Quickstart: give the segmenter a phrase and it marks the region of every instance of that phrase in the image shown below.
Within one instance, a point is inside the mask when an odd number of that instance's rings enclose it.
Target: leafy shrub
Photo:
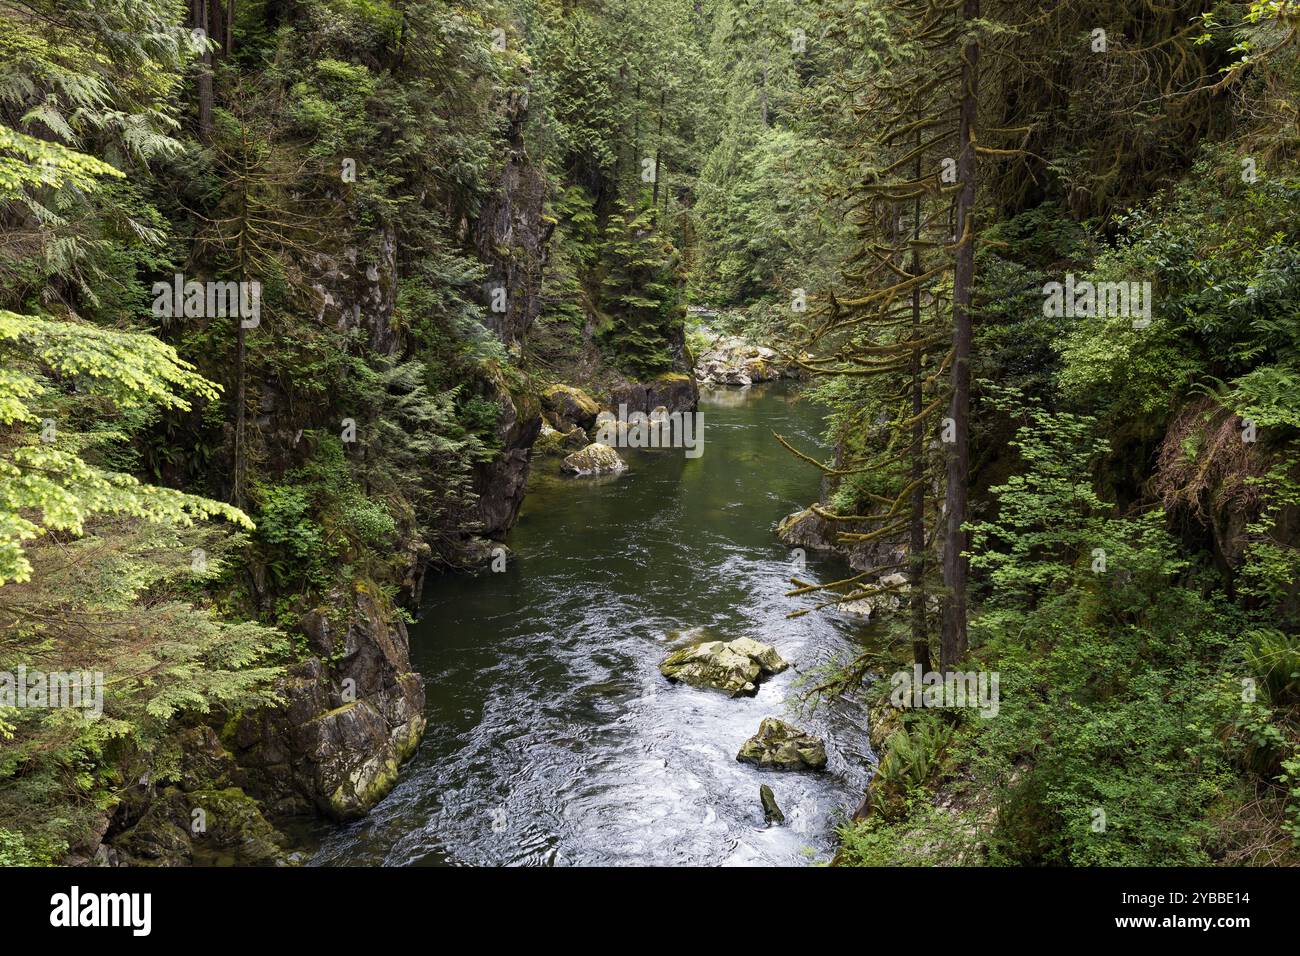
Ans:
[[[889,736],[884,745],[884,754],[877,767],[872,783],[873,809],[886,817],[896,815],[899,806],[913,790],[927,784],[938,769],[943,753],[952,739],[953,730],[940,716],[932,714],[921,714]]]
[[[267,567],[279,587],[284,587],[294,580],[301,584],[322,582],[330,554],[326,551],[322,526],[313,518],[307,490],[300,487],[275,486],[265,489],[262,494],[263,503],[257,514],[257,539],[264,545]]]

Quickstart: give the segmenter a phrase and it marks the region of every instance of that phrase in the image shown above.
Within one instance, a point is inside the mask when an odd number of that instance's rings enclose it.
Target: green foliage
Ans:
[[[693,213],[700,223],[700,247],[693,271],[692,298],[721,306],[750,303],[759,298],[776,296],[779,309],[786,312],[791,288],[822,288],[833,268],[843,230],[820,194],[830,160],[823,148],[787,128],[735,130],[746,114],[738,112],[725,140],[716,147],[703,167],[698,187],[700,199]]]
[[[1166,414],[1193,385],[1209,381],[1226,382],[1229,408],[1266,426],[1296,426],[1300,415],[1292,388],[1300,374],[1294,364],[1297,353],[1297,296],[1300,291],[1300,234],[1295,230],[1300,188],[1287,181],[1243,182],[1236,158],[1221,150],[1208,152],[1168,196],[1119,220],[1125,242],[1097,260],[1087,278],[1099,281],[1152,281],[1154,293],[1153,325],[1135,330],[1130,316],[1079,318],[1062,343],[1062,386],[1068,396],[1085,406],[1129,417]]]
[[[210,397],[216,392],[166,345],[147,335],[106,330],[67,321],[59,322],[0,310],[0,351],[8,367],[0,376],[0,424],[12,426],[0,447],[0,582],[29,580],[32,569],[21,545],[51,530],[81,534],[89,517],[105,514],[127,514],[163,524],[189,525],[195,517],[221,516],[249,527],[249,520],[235,508],[185,493],[141,484],[132,476],[100,468],[81,456],[86,440],[74,427],[61,428],[58,419],[37,414],[40,404],[50,411],[61,404],[62,382],[73,381],[86,393],[127,409],[147,405],[187,408],[189,404],[176,393],[186,389]]]
[[[261,496],[262,502],[257,514],[258,538],[268,555],[267,566],[279,589],[284,589],[292,579],[324,586],[328,580],[327,571],[330,554],[325,550],[323,529],[310,515],[311,508],[306,491],[298,487],[285,488],[274,487],[266,490]]]
[[[11,867],[47,866],[55,864],[61,851],[63,844],[46,842],[9,829],[0,828],[0,866]]]
[[[866,867],[979,865],[983,861],[979,821],[974,813],[953,811],[935,807],[928,799],[928,794],[919,791],[911,794],[902,805],[896,818],[890,820],[878,815],[869,817],[864,823],[843,826],[838,830],[841,843],[836,859],[838,865]]]
[[[604,333],[605,341],[614,353],[616,363],[639,375],[648,376],[669,370],[673,363],[673,344],[684,336],[684,312],[679,290],[676,253],[652,225],[652,210],[636,214],[623,205],[606,227],[601,255],[605,270],[602,305],[610,314]]]
[[[182,26],[172,0],[109,0],[91,5],[42,0],[34,5],[0,4],[0,204],[5,210],[6,243],[0,253],[0,306],[26,312],[54,301],[47,283],[70,284],[90,306],[118,293],[114,283],[132,284],[135,278],[119,268],[160,240],[154,210],[135,195],[121,180],[147,169],[146,163],[175,155],[180,148],[171,97],[181,82],[182,67],[196,52],[189,30]]]
[[[1300,844],[1300,754],[1282,762],[1283,773],[1279,777],[1279,781],[1287,787],[1287,822],[1288,830],[1295,843]]]
[[[355,578],[395,593],[416,554],[454,550],[477,526],[476,470],[495,459],[512,420],[533,406],[525,376],[602,364],[642,378],[687,369],[683,293],[733,309],[716,328],[812,338],[835,369],[809,392],[827,405],[839,473],[825,487],[832,511],[894,518],[911,474],[901,453],[910,437],[909,294],[870,298],[906,270],[912,229],[921,266],[933,270],[915,332],[923,390],[922,519],[942,514],[930,425],[945,405],[952,185],[935,177],[954,142],[946,72],[959,66],[952,11],[934,8],[909,32],[911,5],[850,0],[318,0],[233,3],[234,35],[195,44],[186,7],[174,0],[0,1],[0,620],[0,667],[102,668],[110,678],[102,717],[60,711],[0,713],[0,863],[51,863],[101,823],[129,779],[175,775],[179,726],[267,703],[287,649],[281,634],[242,615],[295,623],[304,604]],[[1294,526],[1300,499],[1300,247],[1294,123],[1294,10],[1262,0],[1191,13],[1114,2],[1027,19],[1013,3],[988,3],[972,31],[986,48],[980,111],[976,373],[1013,391],[985,386],[975,434],[976,664],[1002,673],[1000,716],[951,724],[922,714],[889,739],[876,776],[874,820],[843,831],[847,862],[1182,863],[1219,859],[1226,806],[1281,805],[1299,835],[1300,557]],[[549,234],[537,323],[507,344],[495,337],[478,302],[503,226]],[[255,330],[212,316],[145,332],[152,281],[175,273],[260,280],[265,321]],[[1043,316],[1041,288],[1067,270],[1096,281],[1153,282],[1154,324],[1135,330],[1129,316],[1064,319]],[[1238,416],[1261,431],[1229,484],[1177,514],[1179,539],[1151,495],[1168,492],[1170,460],[1203,478],[1223,449],[1210,429]],[[953,786],[956,768],[994,807],[936,807],[927,790]],[[1078,37],[1104,21],[1122,56],[1088,57]],[[211,128],[199,129],[200,57],[211,62]],[[1222,528],[1244,529],[1208,571],[1197,536],[1222,545]],[[807,289],[816,316],[791,318],[792,289]],[[1258,159],[1259,181],[1241,176],[1241,156]],[[337,438],[342,418],[356,423],[357,442]],[[1162,435],[1161,473],[1145,467]]]
[[[1066,413],[1048,413],[1028,403],[1016,444],[1027,470],[992,490],[998,501],[998,519],[973,527],[972,564],[987,571],[992,586],[985,608],[974,624],[981,667],[1000,672],[1002,707],[996,720],[976,721],[962,751],[979,776],[999,793],[1001,810],[989,853],[994,861],[1088,865],[1206,863],[1214,830],[1209,811],[1230,786],[1232,753],[1220,731],[1241,709],[1219,691],[1224,674],[1241,665],[1240,615],[1219,600],[1203,598],[1194,569],[1163,530],[1157,513],[1123,517],[1092,491],[1087,468],[1107,447],[1091,420]]]
[[[898,815],[899,806],[905,803],[909,795],[931,781],[939,767],[944,751],[952,740],[953,730],[939,715],[922,713],[892,733],[883,746],[883,754],[871,783],[872,807],[874,812],[887,819]]]
[[[0,828],[22,835],[7,841],[6,851],[25,855],[30,863],[48,863],[90,834],[100,814],[115,807],[124,782],[148,771],[169,749],[181,717],[276,704],[271,685],[280,672],[273,662],[287,649],[281,634],[256,623],[225,620],[199,603],[205,585],[222,577],[229,562],[225,554],[238,544],[213,533],[171,529],[129,518],[96,521],[78,539],[59,545],[41,543],[28,550],[34,570],[30,581],[6,583],[0,595],[0,671],[85,672],[102,674],[102,709],[28,708],[6,711],[0,724],[9,738],[0,750]]]

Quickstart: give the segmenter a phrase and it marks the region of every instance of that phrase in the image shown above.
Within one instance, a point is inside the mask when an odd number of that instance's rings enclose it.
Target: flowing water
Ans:
[[[787,621],[787,611],[809,606],[808,598],[785,598],[793,568],[791,554],[773,535],[774,522],[817,496],[820,474],[781,449],[770,434],[775,429],[805,448],[817,448],[822,414],[784,383],[703,394],[704,454],[695,460],[674,449],[624,450],[630,469],[619,476],[575,479],[560,476],[555,460],[536,460],[520,518],[508,541],[513,553],[504,572],[443,576],[428,583],[419,622],[411,629],[411,661],[426,680],[428,730],[394,790],[366,819],[328,834],[315,857],[319,864],[456,865],[793,865],[830,856],[836,821],[857,804],[870,769],[865,712],[847,701],[807,713],[790,710],[798,690],[827,661],[851,653],[865,628],[848,616],[821,612]],[[720,639],[749,636],[773,645],[794,666],[762,684],[756,697],[732,699],[720,692],[667,683],[656,667],[668,652],[700,637],[699,628]],[[829,769],[819,774],[761,771],[734,759],[740,746],[768,715],[787,718],[827,740]],[[787,819],[784,826],[765,826],[758,791],[770,783]],[[832,581],[845,566],[810,554],[801,577]]]

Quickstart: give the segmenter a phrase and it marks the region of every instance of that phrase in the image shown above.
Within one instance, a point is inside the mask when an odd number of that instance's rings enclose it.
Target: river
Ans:
[[[816,497],[820,478],[815,468],[788,455],[770,435],[775,429],[805,448],[818,448],[822,413],[786,382],[703,394],[704,453],[694,460],[673,449],[623,451],[630,468],[618,477],[563,478],[554,459],[535,461],[525,505],[507,543],[512,550],[505,572],[442,576],[428,583],[418,623],[411,628],[411,660],[426,681],[428,730],[396,787],[365,819],[328,833],[313,860],[322,865],[796,865],[830,857],[835,823],[856,804],[870,773],[865,710],[848,700],[807,713],[790,709],[799,688],[825,662],[849,654],[866,629],[848,616],[822,612],[787,621],[787,611],[810,606],[807,598],[785,598],[793,568],[790,552],[772,534],[779,518]],[[794,667],[762,684],[753,699],[668,683],[658,672],[659,661],[698,627],[723,640],[746,635],[773,645]],[[821,774],[763,772],[735,760],[738,749],[768,715],[785,717],[826,739],[830,766]],[[788,821],[766,827],[758,795],[761,783],[770,783]],[[846,570],[840,562],[809,555],[802,577],[830,581]]]

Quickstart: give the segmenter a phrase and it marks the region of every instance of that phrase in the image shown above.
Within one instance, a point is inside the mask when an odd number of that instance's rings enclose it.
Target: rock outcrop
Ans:
[[[737,761],[754,764],[760,768],[782,770],[823,770],[827,764],[827,757],[823,741],[790,724],[776,718],[763,718],[758,732],[743,744],[737,756]]]
[[[777,379],[787,375],[789,364],[783,361],[774,349],[754,344],[738,337],[718,337],[706,351],[696,358],[695,377],[699,384],[704,386],[725,385],[743,386]]]
[[[391,319],[396,303],[398,286],[397,237],[391,226],[383,226],[375,231],[364,249],[356,244],[345,245],[336,256],[318,251],[308,261],[310,272],[314,278],[311,287],[316,296],[317,321],[343,331],[359,328],[365,331],[369,350],[390,357],[401,351],[402,337]]]
[[[669,655],[660,665],[660,673],[671,681],[723,690],[735,696],[755,693],[761,677],[782,672],[790,665],[770,646],[745,637],[730,642],[712,641],[681,649]]]
[[[541,285],[555,223],[544,216],[546,183],[544,169],[529,158],[524,141],[529,114],[529,92],[511,91],[505,105],[507,127],[505,159],[473,229],[474,244],[489,273],[483,296],[488,326],[508,348],[517,348],[541,311]]]
[[[699,395],[698,385],[691,376],[680,372],[668,372],[646,382],[624,381],[613,385],[609,390],[609,406],[615,410],[625,404],[629,413],[639,411],[647,413],[662,405],[668,412],[684,412],[693,411],[698,407]]]
[[[477,571],[492,565],[494,561],[508,560],[511,551],[504,544],[478,536],[470,536],[459,543],[452,557],[452,565],[455,569],[463,571]]]
[[[409,665],[409,640],[405,625],[368,586],[359,583],[353,595],[333,593],[325,605],[306,614],[301,625],[311,657],[293,666],[279,688],[286,705],[238,717],[230,732],[241,783],[277,814],[301,813],[313,808],[338,821],[360,817],[383,797],[395,782],[400,764],[414,752],[425,729],[423,682]]]
[[[580,451],[591,443],[591,439],[583,429],[575,425],[563,433],[544,422],[537,439],[532,446],[532,455],[537,456],[566,456],[575,451]]]
[[[541,394],[542,406],[551,425],[557,430],[567,433],[573,426],[586,430],[592,428],[601,406],[582,389],[562,384],[554,384],[543,390]]]
[[[472,228],[473,243],[489,274],[483,290],[486,323],[514,356],[541,310],[540,290],[555,221],[544,218],[545,171],[527,155],[525,132],[529,115],[529,92],[525,89],[511,92],[505,104],[506,150],[496,181]],[[540,432],[542,422],[540,406],[535,397],[512,390],[500,376],[488,373],[490,392],[502,410],[497,429],[499,453],[492,461],[476,466],[474,478],[482,534],[499,538],[513,525],[523,500],[529,468],[529,450]]]
[[[146,811],[134,825],[103,846],[95,861],[102,865],[148,866],[228,865],[253,866],[282,866],[298,862],[280,846],[284,838],[263,816],[257,802],[237,787],[186,791],[169,786],[149,801]]]
[[[901,535],[895,538],[884,538],[866,542],[840,542],[837,532],[871,530],[851,522],[830,522],[822,518],[809,508],[792,513],[778,523],[776,531],[778,538],[789,547],[832,553],[844,557],[853,569],[862,570],[900,564],[906,560],[905,538]]]
[[[490,537],[502,536],[513,525],[523,501],[529,470],[529,452],[541,430],[543,422],[539,401],[531,395],[512,392],[502,377],[497,375],[490,383],[495,400],[502,410],[496,430],[500,453],[491,461],[475,466],[474,489],[478,497],[478,514],[482,533]]]
[[[98,843],[85,857],[68,861],[73,864],[151,866],[222,865],[259,866],[297,864],[301,855],[285,851],[286,839],[264,816],[258,803],[233,783],[237,774],[236,763],[211,727],[201,725],[183,730],[178,741],[181,757],[178,780],[158,788],[146,777],[125,791]]]

